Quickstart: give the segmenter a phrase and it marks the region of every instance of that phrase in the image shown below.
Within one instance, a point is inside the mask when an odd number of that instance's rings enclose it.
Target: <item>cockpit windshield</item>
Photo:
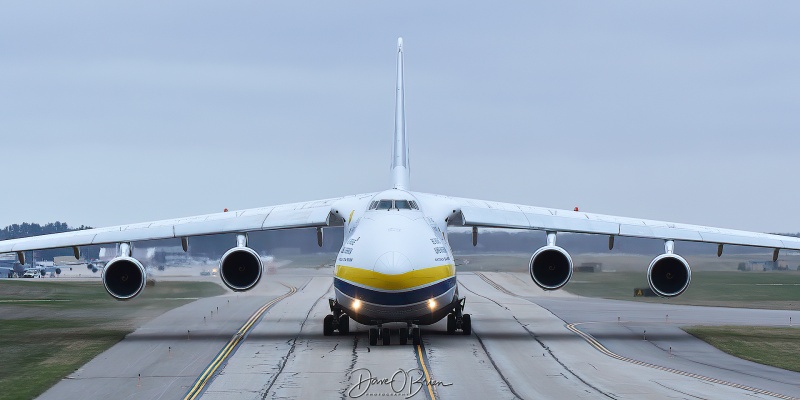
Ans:
[[[415,201],[403,200],[393,200],[384,199],[377,201],[373,201],[370,206],[370,210],[411,210],[417,210],[419,209]]]
[[[392,208],[393,208],[393,201],[391,200],[380,200],[377,205],[376,209],[381,210],[388,210]]]

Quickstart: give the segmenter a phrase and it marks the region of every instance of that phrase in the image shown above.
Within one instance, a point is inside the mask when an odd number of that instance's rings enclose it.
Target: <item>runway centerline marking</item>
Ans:
[[[290,290],[286,293],[268,302],[258,309],[233,336],[221,350],[198,378],[187,393],[183,400],[194,400],[201,394],[210,380],[218,370],[236,350],[241,342],[248,335],[250,331],[260,320],[266,311],[279,302],[297,292],[297,287],[284,285]]]

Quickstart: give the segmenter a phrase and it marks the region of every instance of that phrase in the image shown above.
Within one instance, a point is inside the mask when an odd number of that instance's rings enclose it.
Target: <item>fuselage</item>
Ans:
[[[404,322],[424,325],[434,323],[447,315],[458,301],[454,259],[446,234],[446,219],[426,213],[426,205],[411,192],[400,190],[387,190],[357,204],[351,204],[352,210],[340,207],[339,212],[344,220],[344,242],[335,262],[334,284],[336,300],[351,318],[361,323],[371,325],[389,322]]]

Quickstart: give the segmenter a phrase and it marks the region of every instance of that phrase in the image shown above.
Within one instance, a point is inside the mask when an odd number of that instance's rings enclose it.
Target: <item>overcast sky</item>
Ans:
[[[501,6],[484,2],[259,2],[178,1],[46,1],[5,3],[0,14],[0,153],[5,184],[0,197],[0,226],[26,221],[106,226],[369,192],[388,188],[393,122],[396,38],[405,39],[406,106],[413,190],[468,197],[627,216],[769,232],[800,232],[800,159],[800,5],[796,2],[679,1],[523,2]]]

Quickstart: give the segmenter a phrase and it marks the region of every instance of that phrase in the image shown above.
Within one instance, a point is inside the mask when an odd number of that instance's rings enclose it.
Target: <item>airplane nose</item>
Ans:
[[[395,251],[391,251],[385,253],[378,258],[374,266],[374,271],[385,274],[398,274],[410,271],[413,269],[410,259],[402,253]]]

